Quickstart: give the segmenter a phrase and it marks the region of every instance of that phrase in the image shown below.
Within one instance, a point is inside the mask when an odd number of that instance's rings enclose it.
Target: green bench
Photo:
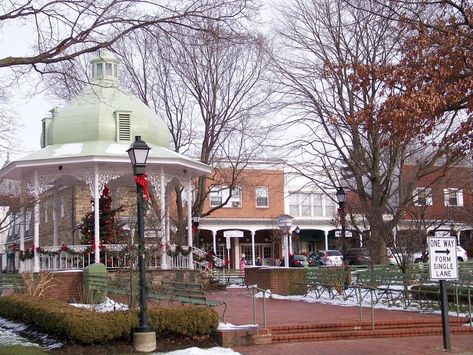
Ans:
[[[0,295],[7,291],[10,291],[14,293],[23,292],[25,288],[25,284],[21,274],[17,273],[0,273]]]
[[[224,309],[222,315],[222,321],[224,321],[224,316],[226,311],[227,305],[224,301],[212,300],[207,299],[204,288],[203,289],[203,284],[171,281],[161,281],[162,287],[159,292],[149,292],[148,297],[159,301],[176,302],[183,304],[205,305],[212,308],[223,305]]]
[[[355,283],[358,289],[358,302],[361,303],[369,294],[371,297],[371,301],[374,305],[382,300],[386,300],[388,306],[393,305],[400,301],[403,302],[406,308],[410,303],[409,292],[409,286],[417,282],[417,275],[414,273],[403,273],[399,270],[394,270],[390,268],[386,268],[384,269],[380,269],[360,271],[356,274],[356,279]]]
[[[348,269],[332,267],[334,268],[307,268],[305,274],[305,279],[303,282],[307,287],[307,294],[313,292],[316,298],[320,298],[325,292],[331,300],[338,296],[342,296],[343,300],[348,299],[353,294],[354,290],[351,286],[351,271]]]

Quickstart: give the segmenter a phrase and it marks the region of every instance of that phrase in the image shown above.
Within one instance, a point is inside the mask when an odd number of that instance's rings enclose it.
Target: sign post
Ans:
[[[443,341],[444,349],[451,350],[448,315],[448,301],[446,280],[458,280],[458,261],[456,253],[456,237],[428,237],[429,254],[430,278],[432,280],[439,280],[440,288],[441,306],[441,310],[443,333]]]

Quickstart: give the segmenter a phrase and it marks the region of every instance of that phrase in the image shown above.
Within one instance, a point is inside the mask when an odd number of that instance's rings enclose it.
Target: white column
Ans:
[[[324,231],[324,238],[325,246],[325,250],[328,250],[328,231]]]
[[[289,254],[292,255],[293,253],[293,247],[292,234],[289,230],[288,234],[289,244]]]
[[[33,245],[34,253],[33,268],[33,272],[40,272],[39,260],[39,256],[37,252],[36,253],[36,248],[39,247],[39,228],[40,222],[39,217],[40,219],[39,198],[39,187],[38,174],[35,168],[34,175],[34,196],[35,200],[34,209],[34,232]]]
[[[217,246],[216,233],[212,230],[211,229],[212,236],[213,250],[216,255],[217,250]]]
[[[26,221],[26,211],[25,207],[21,207],[20,212],[21,219],[20,230],[20,241],[19,250],[24,251],[24,241],[25,237]],[[19,269],[19,273],[24,272],[24,262],[20,260]]]
[[[56,195],[54,192],[52,202],[52,214],[53,234],[53,245],[55,246],[59,245],[58,240],[58,228],[57,223],[56,204]]]
[[[100,197],[99,192],[99,187],[98,168],[99,167],[95,166],[94,171],[94,236],[95,250],[94,248],[95,255],[94,262],[99,264],[100,260],[100,250],[99,246],[100,242],[100,226],[99,205],[99,201]]]
[[[189,176],[187,183],[187,220],[188,240],[188,244],[191,249],[192,249],[193,244],[192,225],[192,200],[191,181]],[[193,255],[192,251],[189,255],[189,265],[190,269],[194,269],[193,256]]]
[[[255,266],[256,257],[255,246],[255,232],[253,231],[251,231],[251,235],[252,251],[252,259],[253,257],[252,265]]]
[[[163,170],[161,168],[160,177],[160,199],[161,203],[160,208],[160,220],[161,238],[161,242],[164,246],[162,253],[163,252],[161,259],[161,269],[167,269],[167,259],[165,254],[168,242],[169,242],[166,236],[167,233],[166,228],[166,200],[165,183],[165,179]]]
[[[289,267],[289,254],[288,237],[287,232],[284,232],[283,239],[283,244],[284,262],[284,267]]]

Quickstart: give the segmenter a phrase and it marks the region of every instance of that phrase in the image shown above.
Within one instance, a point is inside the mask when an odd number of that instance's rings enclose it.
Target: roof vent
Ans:
[[[120,142],[124,142],[122,141],[129,142],[131,139],[131,121],[130,123],[131,113],[129,112],[116,112],[116,117],[117,137],[117,141]]]

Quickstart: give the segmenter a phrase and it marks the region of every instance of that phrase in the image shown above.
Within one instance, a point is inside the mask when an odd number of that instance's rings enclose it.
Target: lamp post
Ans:
[[[283,232],[283,243],[284,261],[284,265],[285,267],[289,267],[289,256],[290,240],[289,242],[290,235],[289,231],[292,226],[293,217],[289,215],[283,214],[277,217],[278,228],[279,227]]]
[[[346,227],[345,214],[344,205],[346,201],[346,193],[342,187],[339,187],[336,193],[336,197],[338,202],[341,226],[342,248],[342,255],[346,250]]]
[[[134,329],[133,340],[133,345],[136,350],[142,352],[153,352],[156,348],[156,334],[148,324],[146,287],[145,282],[145,272],[144,255],[145,251],[144,232],[144,204],[143,202],[145,190],[147,193],[147,182],[145,172],[147,159],[150,148],[145,142],[141,140],[141,136],[136,136],[134,141],[127,151],[133,167],[133,173],[135,177],[137,196],[137,215],[138,245],[138,259],[139,275],[140,297],[139,301],[140,305],[140,313],[139,326]]]
[[[199,212],[198,211],[194,211],[192,215],[192,222],[193,230],[195,233],[196,242],[195,245],[199,248],[200,248],[199,239],[199,229],[200,221],[201,217]]]

